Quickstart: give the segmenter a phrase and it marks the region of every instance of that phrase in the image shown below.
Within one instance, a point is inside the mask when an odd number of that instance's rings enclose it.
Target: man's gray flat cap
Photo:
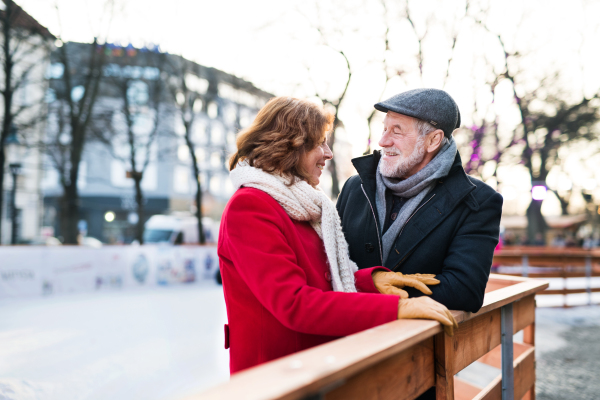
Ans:
[[[425,121],[437,128],[441,129],[446,137],[450,137],[453,131],[460,126],[461,121],[459,109],[452,97],[446,92],[442,90],[430,88],[423,88],[408,91],[398,94],[384,101],[378,103],[374,105],[375,109],[382,112],[386,112],[390,111],[420,119]]]

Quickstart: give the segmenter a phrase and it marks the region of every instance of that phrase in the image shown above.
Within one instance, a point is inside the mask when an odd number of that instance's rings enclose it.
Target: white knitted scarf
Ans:
[[[356,265],[349,257],[348,246],[341,228],[341,223],[336,208],[329,198],[319,189],[311,186],[305,181],[296,178],[296,182],[290,186],[285,185],[290,179],[276,174],[269,174],[258,168],[252,167],[241,161],[229,174],[236,190],[241,186],[255,188],[265,192],[275,199],[284,209],[291,219],[302,221],[309,221],[319,236],[323,240],[331,274],[333,290],[340,292],[356,292],[354,274],[358,269]]]

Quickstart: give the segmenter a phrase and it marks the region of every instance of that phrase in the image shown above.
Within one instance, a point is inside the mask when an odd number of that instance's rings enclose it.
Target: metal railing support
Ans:
[[[522,258],[522,276],[524,277],[528,277],[528,263],[529,265],[528,259],[528,255],[523,255]]]
[[[501,355],[502,377],[502,400],[514,400],[514,376],[513,353],[513,305],[511,303],[501,307]]]
[[[592,285],[591,279],[592,271],[592,265],[591,256],[588,255],[585,260],[585,265],[586,279],[587,285],[588,301],[588,305],[592,305],[592,293],[591,289]]]

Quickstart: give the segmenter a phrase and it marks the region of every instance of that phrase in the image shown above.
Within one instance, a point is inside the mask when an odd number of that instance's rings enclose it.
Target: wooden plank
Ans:
[[[501,280],[490,279],[487,284],[486,286],[485,293],[487,293],[507,287],[512,285],[518,283],[518,282],[505,281]]]
[[[451,371],[457,373],[493,349],[500,344],[501,338],[500,309],[496,309],[473,319],[469,320],[460,324],[453,337],[448,339],[452,340],[452,347],[454,354],[454,362]]]
[[[489,352],[481,357],[477,361],[496,368],[501,368],[501,344]],[[520,356],[534,347],[527,344],[515,342],[513,344],[513,356],[515,361]]]
[[[434,363],[433,338],[430,338],[368,369],[349,379],[341,386],[326,394],[325,399],[330,400],[387,400],[410,400],[417,397],[435,384],[434,373]]]
[[[500,314],[500,309],[496,309],[489,312],[477,316],[461,323],[453,338],[449,339],[453,341],[452,346],[455,352],[454,359],[453,373],[457,373],[472,363],[480,358],[500,344],[501,335]],[[535,320],[535,299],[533,294],[532,294],[513,303],[513,329],[514,333],[519,331],[532,324]]]
[[[519,246],[506,246],[503,248],[495,252],[494,256],[504,257],[505,256],[520,256],[524,255],[533,256],[550,256],[573,257],[585,257],[589,256],[595,259],[600,259],[600,251],[596,250],[587,250],[579,248],[569,248],[547,247]]]
[[[455,400],[470,400],[474,397],[478,395],[482,389],[479,387],[465,381],[455,376],[454,381],[454,391],[455,389],[454,396]]]
[[[535,322],[535,295],[531,295],[521,299],[513,304],[513,330],[515,334]]]
[[[532,346],[535,346],[535,322],[523,329],[523,342]],[[523,400],[535,400],[535,382],[523,398]],[[534,366],[535,368],[535,363]]]
[[[454,375],[457,370],[453,369],[455,352],[454,351],[454,343],[453,338],[442,332],[434,337],[435,355],[435,373],[436,395],[436,400],[454,400],[454,395],[455,391],[454,386]],[[457,332],[455,329],[455,338]]]
[[[520,299],[539,292],[549,287],[549,283],[547,281],[532,279],[527,279],[527,280],[486,294],[484,298],[484,302],[482,307],[478,313],[474,314],[468,313],[464,313],[465,315],[461,316],[461,321],[484,313]]]
[[[522,400],[535,400],[535,391],[533,386],[532,389],[531,389],[523,396]]]
[[[511,277],[500,274],[492,273],[491,275],[490,273],[489,281],[502,281],[509,282],[512,284],[510,285],[530,281],[530,279],[526,277],[519,276]]]
[[[527,265],[532,267],[545,268],[543,267],[566,268],[572,267],[576,268],[586,267],[587,257],[577,258],[558,258],[554,256],[546,257],[541,257],[529,256],[527,260]],[[523,265],[523,261],[522,257],[494,257],[491,265],[509,267],[520,267]],[[598,263],[592,262],[593,265]]]
[[[532,323],[532,324],[526,327],[523,331],[523,342],[527,344],[534,345],[535,345],[535,323]]]
[[[440,324],[436,321],[407,319],[395,321],[319,346],[234,374],[228,382],[191,396],[186,399],[218,400],[241,399],[249,400],[270,399],[300,399],[347,378],[355,375],[443,331]]]
[[[564,271],[560,272],[533,272],[529,271],[527,276],[530,278],[564,278],[583,277],[587,277],[585,271],[577,272]],[[500,274],[513,277],[522,276],[520,272],[503,272]],[[590,276],[595,277],[600,276],[600,271],[592,271]]]
[[[501,375],[499,375],[478,394],[480,395],[475,396],[472,400],[502,400],[502,392],[501,379]]]
[[[515,399],[522,399],[533,386],[535,382],[535,367],[534,348],[530,347],[516,359],[513,364],[514,368],[514,375],[515,379],[514,384],[514,389]],[[501,375],[499,375],[485,388],[481,391],[479,395],[473,398],[473,400],[501,400],[502,394],[502,386]]]
[[[514,362],[514,368],[515,390],[514,388],[515,399],[522,399],[528,391],[532,388],[535,382],[535,361],[534,348],[531,348],[519,356]]]
[[[556,294],[563,295],[570,294],[583,293],[587,293],[589,289],[583,288],[579,288],[575,289],[561,289],[545,290],[537,294],[542,295],[558,295]],[[600,292],[600,288],[591,288],[590,291],[596,293],[596,292]]]

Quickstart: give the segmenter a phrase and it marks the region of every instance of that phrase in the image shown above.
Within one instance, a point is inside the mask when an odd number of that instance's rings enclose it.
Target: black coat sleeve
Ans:
[[[482,307],[485,289],[489,277],[494,251],[499,239],[499,229],[503,200],[501,195],[494,191],[485,201],[481,203],[478,211],[472,211],[458,229],[449,246],[441,273],[435,277],[441,281],[439,285],[431,286],[433,299],[445,305],[450,309],[476,312]]]

